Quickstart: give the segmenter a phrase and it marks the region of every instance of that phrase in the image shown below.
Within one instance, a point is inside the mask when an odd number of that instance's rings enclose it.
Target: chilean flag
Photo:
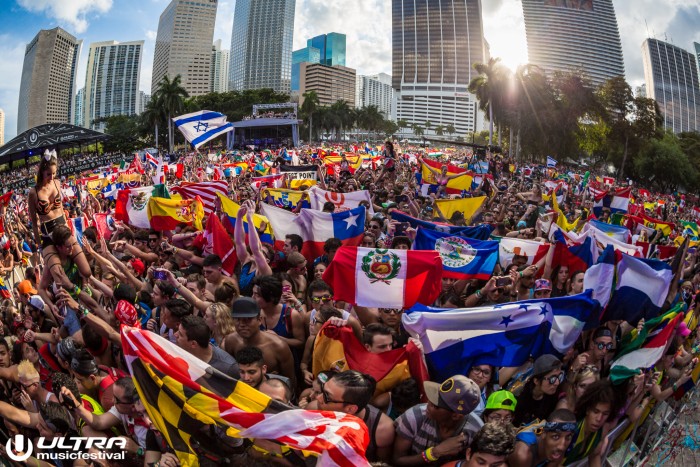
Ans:
[[[332,237],[338,238],[345,246],[356,246],[360,244],[364,234],[366,211],[363,205],[352,209],[340,212],[328,213],[310,209],[302,209],[297,221],[302,229],[304,241],[303,254],[308,259],[313,259],[324,254],[323,247],[326,240]]]
[[[343,246],[338,250],[323,276],[323,280],[333,287],[335,300],[341,300],[354,305],[371,307],[407,309],[418,303],[430,304],[436,300],[441,291],[442,263],[437,251],[389,250]]]

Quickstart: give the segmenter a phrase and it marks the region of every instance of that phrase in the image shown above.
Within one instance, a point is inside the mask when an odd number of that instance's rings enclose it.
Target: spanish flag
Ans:
[[[465,169],[449,164],[448,166],[447,175],[452,175],[462,173],[465,175],[449,180],[447,184],[447,193],[456,194],[471,190],[473,178],[472,174]],[[422,168],[422,184],[438,185],[434,173],[424,166]],[[440,171],[443,164],[439,162],[426,159],[422,159],[426,164]]]
[[[469,198],[447,199],[436,200],[435,204],[440,210],[442,214],[446,219],[450,219],[455,212],[462,212],[467,223],[482,206],[487,197],[483,196],[481,197]],[[434,217],[438,217],[436,212]]]
[[[169,199],[152,196],[148,202],[147,213],[151,227],[155,230],[172,230],[182,223],[193,226],[198,230],[202,230],[202,221],[204,217],[204,212],[202,203],[200,198],[184,200],[180,199]]]
[[[372,376],[377,382],[375,396],[387,392],[404,380],[412,377],[416,380],[423,396],[423,382],[430,379],[420,350],[411,340],[405,347],[377,354],[369,352],[357,338],[349,326],[337,327],[326,323],[315,337],[312,366],[312,371],[316,377],[320,371],[333,370],[339,371],[350,370],[356,370]]]

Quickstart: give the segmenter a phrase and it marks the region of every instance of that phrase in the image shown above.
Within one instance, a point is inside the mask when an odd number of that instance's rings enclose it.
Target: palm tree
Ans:
[[[409,122],[405,119],[398,119],[396,122],[396,124],[400,130],[403,128],[410,128],[411,126]]]
[[[445,130],[450,136],[456,132],[456,131],[455,127],[451,124],[447,124],[449,125],[446,125]]]
[[[428,131],[431,129],[432,125],[433,124],[429,121],[426,121],[424,124],[425,129]]]
[[[415,135],[420,138],[421,137],[423,136],[424,132],[424,131],[423,127],[419,124],[413,124],[412,127],[411,127]]]
[[[445,130],[443,126],[442,125],[438,125],[438,126],[434,128],[435,134],[438,136],[443,136]]]
[[[488,111],[489,115],[489,145],[493,145],[494,109],[497,101],[502,99],[502,84],[503,66],[499,64],[501,58],[490,58],[488,64],[476,63],[473,65],[478,74],[469,84],[468,88],[469,92],[475,94],[479,102],[479,108],[483,111]]]
[[[155,147],[159,149],[158,138],[158,125],[166,118],[164,113],[162,104],[160,100],[157,92],[148,102],[143,112],[140,117],[145,129],[149,130],[155,127]]]
[[[156,92],[157,100],[160,104],[167,115],[169,146],[169,152],[173,152],[173,141],[174,137],[172,123],[172,117],[177,114],[183,111],[184,107],[184,99],[190,96],[188,93],[181,85],[181,75],[177,75],[171,81],[166,74],[158,85],[158,89]]]
[[[333,104],[331,105],[330,109],[336,116],[338,124],[337,128],[339,140],[341,135],[344,131],[344,129],[353,127],[354,121],[354,113],[346,101],[342,100],[338,100]]]
[[[301,112],[308,118],[309,134],[309,144],[312,140],[312,133],[313,115],[317,112],[319,103],[319,99],[317,93],[312,90],[304,93],[302,97],[304,98],[301,108]]]

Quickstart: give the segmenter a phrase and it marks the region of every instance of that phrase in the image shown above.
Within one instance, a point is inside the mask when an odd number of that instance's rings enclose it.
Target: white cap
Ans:
[[[42,298],[38,295],[32,295],[29,299],[29,304],[34,307],[43,312],[44,311],[45,303]]]

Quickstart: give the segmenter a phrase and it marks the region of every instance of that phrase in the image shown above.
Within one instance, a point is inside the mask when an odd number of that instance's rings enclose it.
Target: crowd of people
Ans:
[[[281,250],[261,239],[266,227],[248,228],[267,200],[251,183],[256,170],[275,173],[281,164],[274,154],[230,153],[217,163],[249,161],[244,171],[227,173],[228,197],[239,205],[232,234],[238,264],[233,275],[223,274],[221,257],[210,253],[204,232],[185,224],[170,231],[144,230],[116,220],[107,239],[93,225],[83,230],[81,247],[66,218],[114,212],[114,201],[91,195],[66,198],[63,189],[70,181],[57,178],[58,164],[71,163],[47,154],[36,167],[36,186],[4,205],[2,273],[6,288],[0,316],[0,416],[5,437],[21,434],[30,439],[100,436],[125,438],[124,459],[38,461],[35,452],[28,465],[114,465],[168,467],[182,465],[161,422],[171,408],[159,407],[159,414],[149,413],[125,362],[120,333],[122,326],[139,327],[159,335],[219,371],[290,407],[347,413],[363,420],[369,437],[365,458],[374,465],[519,466],[569,465],[586,459],[591,466],[601,466],[609,447],[607,434],[626,417],[634,424],[691,380],[695,359],[696,296],[700,290],[700,270],[695,249],[687,249],[683,267],[669,288],[665,310],[680,304],[686,314],[655,364],[614,385],[609,378],[610,365],[623,344],[643,330],[644,322],[609,321],[583,333],[565,354],[534,355],[519,368],[476,363],[463,374],[420,382],[409,374],[379,391],[376,379],[350,366],[360,355],[326,368],[315,366],[316,340],[323,327],[349,328],[365,353],[378,354],[422,343],[404,329],[404,309],[372,308],[334,300],[334,289],[322,278],[343,242],[334,236],[325,239],[323,256],[304,257],[304,238],[289,233]],[[476,162],[471,151],[447,151],[437,169],[423,150],[386,142],[376,164],[354,170],[344,156],[330,171],[315,147],[301,147],[293,154],[299,165],[316,165],[319,187],[342,194],[366,189],[371,196],[361,248],[411,249],[417,230],[391,216],[397,211],[443,226],[488,226],[491,239],[518,238],[549,242],[547,228],[554,212],[550,197],[561,194],[561,185],[547,199],[546,180],[569,170],[517,164],[506,156],[487,154],[489,173],[460,194],[449,192],[450,182],[462,175],[450,172],[447,164],[468,167]],[[483,307],[517,301],[582,294],[584,272],[555,263],[553,253],[530,265],[517,252],[505,269],[497,264],[488,280],[442,278],[441,292],[432,306],[442,309]],[[190,433],[201,465],[315,465],[315,456],[263,439],[237,439],[212,426],[217,444],[197,443],[197,433]],[[647,213],[677,226],[668,235],[656,229],[635,240],[666,245],[682,234],[681,221],[693,221],[693,202],[675,193],[659,193]],[[580,176],[569,174],[559,214],[579,228],[592,217],[594,201]],[[166,184],[171,188],[182,181],[205,182],[215,176],[204,168],[213,163],[198,155],[180,154],[185,167],[180,179],[170,172]],[[486,196],[486,202],[474,213],[444,215],[438,206],[441,198]],[[420,190],[423,165],[436,177],[430,189]],[[223,222],[230,222],[218,202],[214,211]],[[599,221],[610,221],[612,212],[605,208]],[[328,201],[322,210],[332,213],[338,206]],[[642,200],[638,187],[633,185],[634,197]]]
[[[292,119],[296,119],[297,117],[296,113],[291,111],[283,112],[279,112],[269,111],[267,112],[263,112],[244,117],[243,120],[250,120],[264,118],[271,118]]]

